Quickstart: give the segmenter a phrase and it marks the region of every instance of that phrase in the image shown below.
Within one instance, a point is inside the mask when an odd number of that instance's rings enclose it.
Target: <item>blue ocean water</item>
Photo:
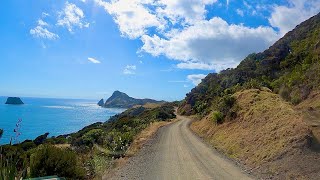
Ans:
[[[104,122],[114,115],[123,112],[125,109],[112,109],[102,108],[96,105],[97,101],[93,100],[58,99],[36,98],[21,98],[25,105],[5,105],[6,97],[0,97],[0,129],[4,130],[3,136],[0,140],[0,144],[5,144],[10,142],[11,137],[15,137],[15,133],[14,130],[19,119],[22,119],[20,127],[21,136],[20,134],[17,140],[21,142],[27,139],[33,139],[44,133],[49,132],[49,137],[75,132],[90,124],[97,122]]]

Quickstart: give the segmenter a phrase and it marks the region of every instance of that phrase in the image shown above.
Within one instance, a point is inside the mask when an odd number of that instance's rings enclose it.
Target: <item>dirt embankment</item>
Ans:
[[[270,92],[257,90],[246,90],[235,94],[239,108],[236,119],[217,126],[212,120],[211,114],[199,121],[195,121],[191,126],[193,130],[208,141],[215,147],[230,157],[239,161],[247,167],[251,168],[252,171],[257,177],[282,179],[286,178],[303,179],[320,179],[320,154],[312,147],[314,143],[313,135],[309,125],[304,120],[303,114],[288,103],[283,101],[279,96]]]

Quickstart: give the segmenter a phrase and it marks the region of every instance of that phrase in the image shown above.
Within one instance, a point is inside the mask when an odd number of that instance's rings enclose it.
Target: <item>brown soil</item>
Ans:
[[[281,179],[320,179],[320,162],[319,164],[320,155],[314,147],[316,140],[313,136],[310,126],[305,122],[303,113],[282,100],[279,96],[270,92],[253,89],[239,92],[234,95],[240,108],[236,119],[226,122],[221,125],[216,125],[212,120],[211,114],[204,118],[193,123],[191,127],[196,133],[203,137],[216,148],[224,153],[228,156],[238,161],[242,164],[251,169],[252,173],[258,177],[264,178]]]

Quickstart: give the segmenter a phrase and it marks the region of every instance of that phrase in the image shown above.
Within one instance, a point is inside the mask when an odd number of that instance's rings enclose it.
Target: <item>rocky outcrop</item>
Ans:
[[[103,105],[104,107],[104,99],[101,99],[97,104],[97,105],[102,107]]]
[[[133,98],[124,93],[119,91],[115,91],[110,98],[107,99],[104,105],[104,107],[109,108],[130,108],[136,105],[143,105],[147,103],[162,103],[165,101],[158,101],[151,99],[139,99]]]
[[[20,98],[18,97],[8,97],[6,103],[5,104],[17,105],[21,105],[24,104]]]

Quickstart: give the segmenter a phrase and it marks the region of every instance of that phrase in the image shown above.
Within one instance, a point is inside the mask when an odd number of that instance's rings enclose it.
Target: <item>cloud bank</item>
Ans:
[[[260,4],[255,7],[247,2],[243,0],[244,6],[255,12],[250,15],[258,14],[258,11],[262,9],[269,9],[271,15],[268,19],[270,24],[269,26],[250,27],[239,24],[231,24],[220,17],[207,17],[207,8],[217,4],[217,0],[113,0],[109,1],[95,0],[96,4],[104,8],[106,12],[112,16],[119,29],[122,36],[131,39],[140,39],[143,44],[139,52],[142,53],[148,53],[154,56],[164,56],[170,59],[177,61],[177,67],[183,69],[221,70],[230,67],[234,67],[247,55],[254,52],[259,52],[267,48],[278,39],[298,24],[320,11],[320,4],[319,0],[288,0],[289,6],[279,5],[268,5],[267,8]],[[236,13],[240,16],[244,16],[245,11],[238,9]]]

